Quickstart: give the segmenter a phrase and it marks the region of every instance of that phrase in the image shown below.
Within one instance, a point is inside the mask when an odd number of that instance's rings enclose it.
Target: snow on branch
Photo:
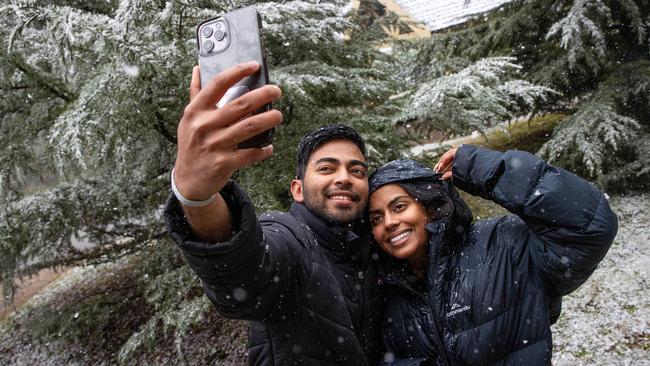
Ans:
[[[552,25],[546,35],[546,40],[559,35],[560,37],[560,46],[568,51],[568,59],[570,67],[575,67],[577,61],[580,56],[591,51],[595,52],[600,57],[604,57],[606,49],[605,35],[599,24],[592,20],[591,16],[597,16],[611,23],[611,13],[609,7],[601,0],[576,0],[565,17],[561,19]],[[585,40],[591,41],[590,45],[585,44]]]
[[[271,78],[284,90],[284,94],[295,102],[312,105],[335,105],[339,106],[359,103],[361,101],[375,102],[379,103],[382,99],[387,97],[392,91],[389,86],[388,82],[382,80],[377,73],[368,69],[339,67],[313,61],[284,67],[272,72]]]
[[[407,122],[417,124],[427,124],[436,129],[458,133],[466,133],[470,129],[477,129],[481,131],[493,125],[534,110],[548,99],[550,95],[558,93],[547,87],[536,85],[520,79],[512,79],[510,75],[515,74],[521,67],[515,63],[515,59],[510,57],[495,57],[482,59],[457,73],[440,77],[424,83],[416,90],[404,107],[404,111],[397,121],[398,123]]]
[[[597,177],[603,174],[610,156],[616,153],[620,148],[634,139],[640,127],[639,123],[635,119],[618,114],[609,106],[596,103],[590,103],[564,121],[561,127],[555,131],[552,139],[545,143],[538,153],[552,163],[564,163],[570,167],[578,167],[583,165],[586,172],[590,177]]]
[[[360,58],[353,54],[341,55],[341,44],[344,39],[344,34],[354,28],[354,25],[347,16],[349,3],[340,1],[329,2],[309,1],[292,1],[284,3],[269,2],[256,4],[256,7],[262,16],[264,37],[270,64],[279,65],[285,65],[314,60],[326,61],[332,64],[337,65]]]

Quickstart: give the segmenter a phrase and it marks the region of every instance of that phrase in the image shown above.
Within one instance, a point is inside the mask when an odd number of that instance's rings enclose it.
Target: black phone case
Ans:
[[[201,86],[202,88],[220,72],[240,63],[251,61],[257,61],[260,65],[260,70],[254,74],[243,79],[228,90],[227,94],[218,102],[219,107],[247,92],[268,84],[269,80],[263,41],[261,36],[262,28],[261,17],[257,10],[251,7],[245,7],[221,15],[203,22],[199,24],[196,31],[198,51],[198,61],[200,68]],[[271,129],[238,144],[239,149],[267,146],[273,142],[274,129]],[[254,112],[255,115],[271,109],[271,104],[268,104]]]

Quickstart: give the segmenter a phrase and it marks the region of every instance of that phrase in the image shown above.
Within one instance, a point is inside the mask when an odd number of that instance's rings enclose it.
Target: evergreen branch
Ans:
[[[57,258],[51,260],[41,261],[25,267],[19,271],[24,274],[35,273],[43,269],[52,268],[56,268],[73,265],[79,265],[85,262],[89,262],[100,263],[108,261],[112,261],[123,256],[137,252],[146,248],[146,244],[167,236],[167,232],[163,231],[156,234],[150,238],[136,239],[125,241],[122,243],[115,242],[109,245],[104,245],[88,251],[79,251],[71,255],[65,257]]]
[[[428,129],[453,133],[467,133],[474,129],[481,133],[484,128],[490,127],[495,123],[508,120],[519,114],[527,114],[531,109],[536,109],[552,95],[558,93],[552,89],[530,83],[519,79],[509,80],[509,75],[518,71],[522,67],[514,63],[515,59],[507,57],[484,58],[454,74],[442,76],[421,84],[407,102],[403,113],[397,117],[395,122],[408,128],[413,125],[417,128],[425,127],[424,132]]]
[[[23,30],[25,26],[29,25],[32,21],[38,17],[38,14],[34,14],[36,15],[33,15],[28,19],[17,27],[13,29],[9,37],[9,41],[7,47],[7,53],[12,53],[13,46],[16,39],[19,33]]]
[[[552,163],[558,163],[583,175],[593,178],[597,178],[608,172],[612,168],[606,164],[612,160],[609,156],[613,156],[625,146],[629,145],[640,129],[640,125],[636,120],[616,113],[612,107],[601,103],[589,103],[569,118],[554,132],[552,139],[545,143],[538,153]]]
[[[34,87],[34,85],[28,84],[8,84],[2,83],[4,84],[0,84],[0,89],[5,90],[21,90],[28,89]]]
[[[155,113],[156,118],[154,127],[165,139],[175,145],[177,144],[177,140],[175,136],[165,127],[164,122],[164,118],[161,114],[159,110],[156,110]]]
[[[601,26],[587,15],[591,11],[600,16],[606,23],[611,22],[611,10],[600,0],[576,0],[569,11],[566,16],[555,23],[551,26],[546,35],[546,41],[558,35],[560,36],[560,47],[566,50],[570,67],[575,68],[579,57],[588,58],[592,52],[601,58],[605,56],[606,45],[605,36]],[[585,45],[585,39],[589,39],[594,44],[590,45]],[[598,65],[591,65],[591,69],[596,69]]]
[[[62,81],[56,79],[50,76],[46,76],[43,72],[33,67],[26,62],[19,56],[14,53],[7,56],[8,61],[14,66],[25,74],[25,75],[67,102],[72,102],[76,98],[76,94],[69,90]]]
[[[646,40],[646,25],[644,21],[639,8],[637,4],[632,0],[619,0],[622,10],[628,14],[629,20],[629,24],[633,31],[637,36],[637,41],[638,45],[644,44]]]

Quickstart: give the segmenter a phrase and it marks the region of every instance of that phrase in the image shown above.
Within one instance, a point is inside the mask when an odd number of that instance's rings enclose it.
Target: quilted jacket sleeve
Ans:
[[[613,241],[617,231],[617,217],[610,208],[605,196],[595,185],[565,170],[550,165],[531,154],[519,151],[498,152],[469,145],[462,145],[457,151],[453,166],[453,184],[468,193],[494,201],[520,217],[531,232],[526,241],[532,262],[543,281],[548,294],[552,296],[561,296],[572,292],[588,278],[605,255]]]
[[[205,292],[220,314],[226,317],[264,322],[276,319],[288,311],[286,303],[297,303],[293,297],[297,296],[293,289],[295,266],[296,247],[292,250],[288,246],[297,241],[284,226],[265,226],[263,230],[256,216],[254,208],[246,192],[232,181],[221,192],[230,209],[236,232],[228,242],[210,243],[197,240],[193,235],[190,227],[176,198],[172,194],[167,202],[164,214],[167,231],[180,249],[188,264],[201,280]]]

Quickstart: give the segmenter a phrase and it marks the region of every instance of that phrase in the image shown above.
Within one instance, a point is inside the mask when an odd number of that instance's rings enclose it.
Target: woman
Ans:
[[[370,201],[369,218],[375,240],[390,257],[385,261],[384,290],[386,300],[384,338],[388,351],[385,362],[395,364],[474,365],[550,365],[552,346],[550,326],[559,316],[562,296],[574,291],[590,276],[611,245],[617,229],[617,220],[603,193],[592,184],[564,170],[549,165],[530,154],[518,151],[502,153],[467,145],[446,152],[436,166],[438,173],[412,160],[396,160],[378,169],[370,179]],[[469,193],[492,200],[510,211],[512,215],[473,222],[470,210],[451,184]]]

